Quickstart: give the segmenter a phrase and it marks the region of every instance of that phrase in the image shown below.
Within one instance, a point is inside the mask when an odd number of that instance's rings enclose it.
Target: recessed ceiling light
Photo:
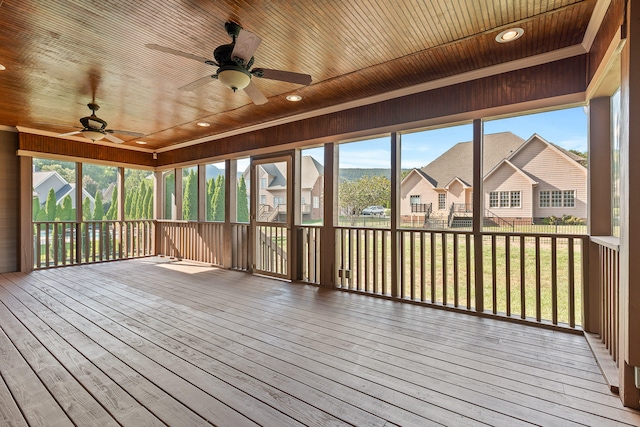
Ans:
[[[286,96],[286,98],[288,101],[297,102],[302,100],[302,97],[299,95],[290,95]]]
[[[496,36],[496,41],[500,43],[505,43],[513,41],[519,38],[523,35],[524,31],[522,28],[512,28],[505,30],[500,33]]]
[[[147,143],[148,142],[138,140],[137,142],[136,140],[136,143],[142,145],[146,145]]]
[[[6,70],[6,67],[4,65],[0,64],[0,71],[5,70]]]
[[[204,122],[197,122],[197,126],[204,127],[209,127],[210,125],[210,123]]]

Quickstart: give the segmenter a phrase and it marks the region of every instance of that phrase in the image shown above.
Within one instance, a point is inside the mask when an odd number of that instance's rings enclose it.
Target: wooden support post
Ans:
[[[338,151],[333,143],[327,143],[324,147],[324,184],[323,192],[324,196],[322,201],[323,205],[323,225],[321,237],[321,263],[320,282],[322,287],[335,287],[336,250],[335,245],[336,242],[335,231],[336,222],[338,218],[337,211],[337,200],[338,155]]]
[[[154,181],[153,206],[153,219],[155,222],[155,229],[153,253],[155,255],[159,255],[161,247],[162,237],[162,227],[159,226],[157,220],[163,218],[164,197],[165,191],[164,186],[163,171],[155,171],[153,176]],[[125,199],[120,195],[123,193],[119,193],[119,198]]]
[[[483,258],[482,231],[483,214],[484,216],[483,201],[484,197],[483,182],[482,158],[483,152],[483,123],[481,119],[474,119],[473,124],[473,216],[472,228],[474,252],[474,277],[475,299],[475,310],[478,312],[484,312]]]
[[[33,270],[34,260],[34,250],[32,216],[32,205],[33,189],[32,180],[33,174],[32,157],[25,156],[21,156],[19,160],[20,164],[20,232],[20,243],[19,266],[21,272],[29,272]]]
[[[611,147],[611,104],[610,97],[606,96],[592,99],[589,106],[588,141],[589,164],[588,187],[588,235],[593,236],[610,236],[612,229],[611,220],[612,216],[611,195]],[[588,272],[583,281],[583,305],[583,328],[587,332],[600,334],[600,300],[601,278],[598,245],[590,242],[588,250]]]
[[[402,295],[401,288],[403,286],[401,275],[401,264],[403,259],[400,242],[400,233],[398,230],[398,223],[400,207],[400,193],[401,154],[401,135],[393,131],[391,134],[391,228],[390,232],[391,240],[391,293],[392,297],[398,297]]]
[[[237,222],[237,160],[226,159],[225,163],[225,220],[223,230],[223,267],[229,269],[233,268],[233,260],[234,246],[237,242],[232,237],[232,222]]]
[[[619,302],[620,310],[619,357],[620,397],[624,405],[640,409],[640,391],[634,385],[634,367],[640,367],[640,338],[638,334],[640,330],[640,262],[640,222],[636,219],[640,208],[640,115],[640,2],[628,0],[625,26],[627,39],[621,53],[621,99],[620,142],[620,242],[620,289]]]

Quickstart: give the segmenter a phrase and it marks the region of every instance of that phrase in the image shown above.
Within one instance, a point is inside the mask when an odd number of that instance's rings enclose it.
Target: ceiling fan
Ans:
[[[125,142],[112,134],[115,133],[137,137],[145,136],[141,133],[118,130],[106,129],[108,123],[94,114],[100,107],[94,102],[86,104],[92,112],[91,116],[82,117],[79,120],[83,128],[80,130],[66,133],[58,135],[59,137],[80,134],[94,142],[105,138],[110,141],[119,144]]]
[[[226,32],[232,37],[232,43],[219,46],[213,52],[214,60],[194,55],[170,48],[152,44],[144,45],[148,48],[194,60],[218,67],[215,74],[204,77],[179,88],[179,90],[192,91],[209,82],[213,79],[218,79],[223,85],[235,91],[242,88],[255,105],[260,105],[266,103],[267,99],[257,87],[252,84],[252,77],[256,77],[293,83],[307,85],[311,83],[311,75],[287,71],[259,68],[252,68],[254,61],[253,54],[262,41],[260,37],[244,29],[238,24],[228,21],[225,25]]]

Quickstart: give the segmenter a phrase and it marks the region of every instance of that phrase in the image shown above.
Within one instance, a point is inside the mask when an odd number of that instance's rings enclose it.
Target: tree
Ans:
[[[213,221],[214,215],[214,206],[215,194],[216,182],[214,178],[212,178],[207,181],[206,200],[207,200],[206,219],[208,221]]]
[[[153,190],[150,188],[148,192],[148,195],[146,203],[146,214],[145,218],[148,219],[153,219],[154,216],[153,211],[154,203]]]
[[[339,206],[343,214],[352,219],[360,215],[362,210],[368,206],[375,205],[388,206],[390,199],[390,193],[391,187],[389,179],[383,176],[365,176],[355,181],[344,181],[339,184]]]
[[[224,221],[225,217],[225,183],[223,175],[218,175],[215,186],[213,201],[213,221]]]
[[[197,178],[192,168],[189,173],[185,181],[183,201],[183,220],[198,220],[197,197]]]
[[[32,199],[32,220],[34,221],[38,221],[39,214],[41,210],[40,208],[40,204],[38,196],[33,196]]]
[[[70,195],[66,195],[62,201],[62,206],[58,208],[57,217],[62,221],[71,221],[75,220],[74,211],[72,205],[72,200]]]
[[[131,191],[131,200],[129,210],[129,215],[128,219],[137,219],[137,205],[139,197],[139,189],[134,187]]]
[[[125,189],[126,197],[125,195],[124,218],[125,220],[132,219],[131,216],[131,208],[133,200],[133,192],[131,191],[126,191]]]
[[[104,207],[102,201],[102,194],[100,190],[97,190],[96,193],[95,199],[95,203],[93,215],[93,220],[98,221],[102,221],[105,215],[104,211]]]
[[[83,200],[82,207],[82,216],[84,221],[88,221],[91,220],[92,214],[91,207],[91,203],[89,198],[88,196]]]
[[[55,221],[57,208],[57,204],[55,192],[52,187],[48,194],[45,205],[46,213],[46,217],[47,221],[51,222]]]
[[[113,190],[110,204],[109,209],[106,214],[106,219],[109,220],[116,220],[117,218],[118,206],[118,190],[116,186]]]
[[[243,176],[241,176],[238,186],[237,193],[237,222],[242,222],[244,223],[249,222],[249,213],[247,197],[247,190],[245,181]]]
[[[146,212],[146,200],[148,191],[146,182],[143,180],[138,188],[138,196],[136,201],[135,218],[138,219],[144,219]]]
[[[175,174],[171,173],[166,176],[165,183],[165,200],[164,213],[163,218],[169,219],[173,219],[173,209],[175,197]]]
[[[83,178],[82,179],[82,186],[87,193],[91,194],[95,194],[98,190],[99,187],[98,184],[91,176],[84,174]]]

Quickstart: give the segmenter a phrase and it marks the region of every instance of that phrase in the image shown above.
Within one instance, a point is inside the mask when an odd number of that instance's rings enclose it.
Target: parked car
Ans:
[[[385,213],[385,208],[382,206],[370,206],[364,209],[363,208],[362,214],[365,215],[376,215],[383,216]]]

